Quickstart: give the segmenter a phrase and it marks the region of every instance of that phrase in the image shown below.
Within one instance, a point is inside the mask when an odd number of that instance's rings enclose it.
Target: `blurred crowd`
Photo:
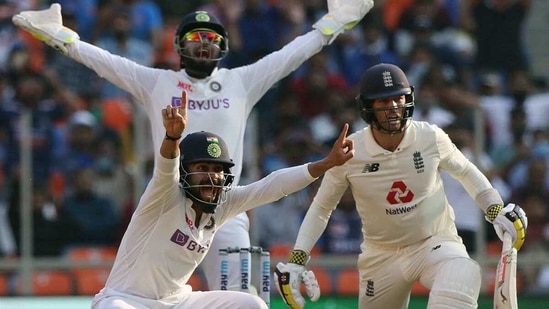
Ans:
[[[382,62],[395,63],[404,69],[416,93],[414,119],[431,122],[445,129],[460,149],[486,173],[505,201],[520,204],[529,217],[528,235],[521,254],[549,254],[549,89],[545,78],[532,75],[531,61],[524,38],[524,29],[531,7],[530,0],[376,0],[374,9],[353,29],[345,33],[268,92],[256,106],[257,126],[255,149],[257,161],[248,158],[243,177],[253,178],[251,170],[257,169],[264,175],[282,167],[308,162],[325,153],[337,136],[343,123],[350,123],[353,131],[364,127],[354,99],[361,74],[367,67]],[[149,156],[140,159],[150,163],[153,156],[133,151],[136,120],[137,103],[127,94],[86,68],[19,30],[11,23],[11,16],[22,10],[48,8],[51,2],[36,0],[0,0],[0,256],[15,258],[20,254],[20,204],[25,195],[32,196],[34,256],[61,256],[68,247],[84,245],[117,245],[134,208],[136,156]],[[248,64],[276,50],[307,30],[327,9],[325,0],[214,0],[177,1],[121,0],[57,0],[62,4],[63,24],[79,33],[81,39],[147,66],[178,69],[179,59],[171,45],[180,17],[191,10],[202,9],[210,11],[220,19],[228,32],[230,52],[221,65],[231,67]],[[282,242],[293,243],[302,217],[317,187],[312,186],[277,202],[258,208],[252,215],[252,237],[265,247]],[[333,215],[320,244],[324,253],[345,254],[358,252],[361,240],[360,221],[351,198],[345,195]],[[475,252],[475,232],[484,228],[489,241],[498,240],[490,226],[483,223],[480,211],[453,178],[444,177],[450,203],[455,207],[457,227],[469,250]],[[32,165],[32,191],[21,193],[21,139],[29,133]],[[527,285],[549,287],[548,270],[537,270],[524,276]],[[282,213],[286,218],[272,220]]]

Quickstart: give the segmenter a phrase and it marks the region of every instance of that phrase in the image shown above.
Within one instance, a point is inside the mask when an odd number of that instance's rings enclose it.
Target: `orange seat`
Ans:
[[[276,257],[274,258],[287,259],[290,257],[290,254],[293,249],[293,244],[287,243],[275,243],[270,245],[268,249],[270,253],[271,258]]]
[[[496,241],[491,241],[486,243],[486,249],[485,251],[488,256],[499,256],[501,255],[502,247],[502,242],[498,240]]]
[[[336,278],[336,294],[338,295],[355,296],[359,295],[359,282],[360,282],[358,270],[354,268],[347,268],[338,271]]]
[[[104,247],[76,247],[69,249],[66,255],[72,261],[91,261],[89,262],[98,261],[114,261],[116,256],[117,248],[110,246]]]
[[[71,275],[68,272],[56,270],[46,271],[41,270],[39,271],[35,271],[32,275],[32,280],[33,296],[50,296],[73,295],[73,284]],[[22,294],[22,281],[19,275],[15,280],[15,290],[16,294]]]
[[[428,296],[430,292],[427,288],[423,286],[420,282],[416,281],[413,285],[411,291],[411,295],[414,296]]]
[[[6,274],[0,274],[0,296],[4,296],[8,295],[8,275]]]
[[[110,272],[110,266],[105,267],[102,266],[98,267],[81,267],[71,270],[75,280],[75,290],[77,295],[94,295],[99,292],[99,290],[103,288]],[[79,247],[71,248],[67,253],[67,257],[72,261],[76,261],[80,262],[85,261],[94,263],[109,262],[113,262],[116,256],[117,248],[115,247],[108,246],[106,247]]]
[[[73,270],[73,273],[75,281],[76,295],[95,295],[104,287],[110,271],[110,269],[102,268],[78,268]]]

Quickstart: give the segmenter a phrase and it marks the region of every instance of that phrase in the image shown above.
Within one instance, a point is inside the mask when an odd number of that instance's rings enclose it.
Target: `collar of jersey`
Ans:
[[[387,150],[383,148],[376,142],[374,138],[371,130],[371,126],[367,126],[365,134],[365,142],[366,150],[371,156],[386,155],[402,152],[405,149],[415,141],[416,132],[416,128],[413,121],[412,122],[405,131],[403,139],[396,150],[392,152]]]

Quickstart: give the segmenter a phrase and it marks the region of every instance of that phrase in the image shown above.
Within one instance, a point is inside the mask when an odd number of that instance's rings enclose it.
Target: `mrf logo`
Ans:
[[[403,181],[395,181],[392,186],[391,189],[386,198],[388,202],[392,205],[407,203],[411,202],[414,196],[413,192],[407,188]]]

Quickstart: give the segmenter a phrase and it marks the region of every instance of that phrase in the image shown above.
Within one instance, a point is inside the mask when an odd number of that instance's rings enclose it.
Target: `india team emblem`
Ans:
[[[219,158],[221,155],[221,149],[219,145],[219,141],[218,141],[217,137],[207,137],[207,141],[209,144],[207,148],[207,151],[210,156],[214,158]]]

